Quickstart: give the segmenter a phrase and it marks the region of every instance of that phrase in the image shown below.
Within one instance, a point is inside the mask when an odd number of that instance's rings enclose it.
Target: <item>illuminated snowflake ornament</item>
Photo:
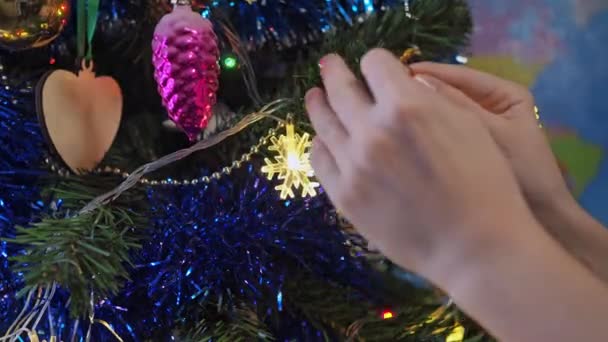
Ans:
[[[280,199],[295,198],[295,190],[301,189],[301,197],[314,196],[318,193],[314,190],[319,187],[319,183],[310,180],[314,175],[314,171],[310,162],[310,155],[309,150],[312,145],[309,133],[300,135],[296,133],[293,122],[288,118],[286,125],[286,135],[274,136],[271,137],[271,145],[267,150],[279,153],[273,159],[265,158],[265,166],[262,167],[261,171],[266,174],[268,179],[272,180],[276,174],[278,180],[283,182],[274,188],[280,192]]]

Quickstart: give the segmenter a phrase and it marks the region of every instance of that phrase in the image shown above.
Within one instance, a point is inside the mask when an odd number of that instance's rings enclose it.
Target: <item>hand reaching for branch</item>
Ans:
[[[412,76],[412,72],[387,51],[374,49],[362,59],[361,68],[368,86],[357,79],[341,58],[335,55],[326,56],[321,62],[321,72],[325,89],[314,88],[306,95],[306,106],[318,135],[314,143],[312,159],[317,175],[333,202],[371,243],[397,263],[421,274],[446,290],[461,307],[502,340],[527,341],[598,340],[603,334],[602,317],[608,314],[608,297],[605,286],[572,258],[543,230],[529,210],[509,162],[510,156],[504,156],[485,117],[478,112],[486,105],[503,112],[521,104],[496,101],[477,105],[464,97],[456,98],[440,90],[427,79]],[[559,330],[551,329],[555,325],[565,328]]]
[[[331,199],[373,244],[398,263],[432,278],[434,271],[429,265],[452,261],[454,257],[450,251],[476,254],[479,248],[494,248],[504,239],[493,227],[495,220],[515,218],[522,222],[533,221],[507,162],[478,116],[464,108],[454,106],[446,99],[409,75],[405,66],[384,50],[371,51],[362,61],[361,68],[371,90],[371,95],[338,56],[330,55],[323,59],[321,72],[328,96],[320,89],[312,89],[307,96],[307,105],[318,136],[313,148],[313,164]],[[462,259],[479,255],[462,255]]]

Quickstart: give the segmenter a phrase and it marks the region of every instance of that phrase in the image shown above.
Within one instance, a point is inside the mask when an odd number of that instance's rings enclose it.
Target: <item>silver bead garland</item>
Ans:
[[[160,180],[145,178],[141,178],[137,183],[147,186],[192,186],[200,184],[209,184],[214,180],[218,180],[225,176],[231,174],[233,170],[240,168],[244,163],[250,161],[253,154],[259,153],[261,147],[269,141],[270,137],[276,134],[277,129],[271,127],[266,135],[260,138],[257,144],[250,147],[249,151],[241,155],[238,159],[231,162],[229,166],[226,166],[208,176],[204,176],[191,179],[176,180],[170,177]],[[61,165],[50,157],[46,157],[44,162],[49,169],[60,176],[67,178],[73,175],[71,171]],[[131,174],[117,167],[106,166],[97,168],[90,173],[95,174],[110,174],[119,175],[123,179],[128,178]],[[280,121],[278,128],[284,127],[284,123]]]

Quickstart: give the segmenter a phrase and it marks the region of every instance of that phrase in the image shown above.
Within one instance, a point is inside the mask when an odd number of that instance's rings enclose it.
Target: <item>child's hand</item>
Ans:
[[[509,161],[513,170],[531,208],[541,215],[564,207],[564,203],[573,202],[543,131],[539,129],[534,110],[534,101],[530,92],[524,87],[506,80],[461,66],[432,63],[420,63],[412,65],[413,72],[433,86],[439,94],[443,95],[457,105],[465,110],[476,113],[485,122],[497,144]]]
[[[420,273],[438,283],[445,283],[452,272],[457,273],[496,252],[508,250],[526,226],[528,236],[536,234],[528,227],[539,227],[528,210],[511,169],[478,114],[434,91],[411,76],[409,70],[387,51],[374,49],[362,59],[361,68],[371,92],[354,75],[341,58],[335,55],[326,56],[321,62],[321,71],[326,91],[314,88],[306,95],[306,105],[317,134],[312,153],[313,163],[318,177],[334,203],[376,247],[398,264]]]

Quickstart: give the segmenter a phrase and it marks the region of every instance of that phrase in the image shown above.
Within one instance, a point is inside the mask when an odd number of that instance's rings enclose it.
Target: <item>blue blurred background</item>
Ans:
[[[470,62],[471,66],[517,81],[530,87],[535,95],[541,111],[541,117],[550,137],[552,146],[573,190],[583,206],[604,223],[608,223],[608,0],[469,0],[474,13],[476,27],[470,53],[473,57]]]

